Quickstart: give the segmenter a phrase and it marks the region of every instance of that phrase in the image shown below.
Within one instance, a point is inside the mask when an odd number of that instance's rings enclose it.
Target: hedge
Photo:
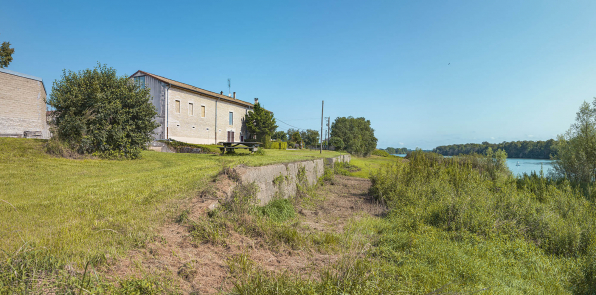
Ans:
[[[270,148],[273,149],[283,149],[283,150],[287,149],[287,142],[271,142],[271,144]]]

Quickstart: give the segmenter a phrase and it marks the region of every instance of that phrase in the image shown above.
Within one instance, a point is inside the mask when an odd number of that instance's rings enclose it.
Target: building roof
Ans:
[[[137,73],[141,73],[148,76],[152,77],[162,82],[169,84],[174,87],[209,96],[214,98],[252,108],[254,104],[240,100],[218,93],[213,92],[200,88],[173,80],[153,74],[143,71],[139,70],[129,77],[133,78]]]
[[[2,68],[0,68],[0,73],[4,73],[21,77],[34,80],[41,82],[47,95],[47,92],[45,86],[43,82],[42,78],[41,78],[26,74],[17,72],[10,70]]]

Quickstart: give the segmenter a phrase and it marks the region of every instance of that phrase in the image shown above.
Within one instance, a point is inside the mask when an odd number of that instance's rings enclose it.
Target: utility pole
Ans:
[[[322,147],[323,131],[323,126],[324,114],[323,110],[324,112],[324,99],[322,102],[322,109],[321,126],[321,131],[320,138],[321,142],[320,147],[320,154],[322,154]]]
[[[327,149],[329,149],[330,143],[329,145],[330,135],[330,117],[327,117],[328,120],[327,125],[327,142],[326,140],[327,145]]]

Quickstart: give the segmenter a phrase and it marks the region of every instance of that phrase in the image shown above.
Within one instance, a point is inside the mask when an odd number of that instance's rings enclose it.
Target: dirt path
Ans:
[[[231,280],[228,259],[238,255],[247,255],[263,269],[274,272],[285,271],[305,274],[334,262],[339,258],[338,254],[320,253],[313,249],[303,249],[297,250],[284,247],[273,249],[264,244],[262,240],[232,232],[226,245],[198,244],[191,239],[187,226],[172,222],[163,227],[158,237],[144,248],[131,251],[127,258],[114,261],[104,272],[115,280],[119,278],[155,276],[169,279],[179,290],[186,294],[192,293],[205,294],[229,291],[233,286]],[[378,205],[368,194],[371,180],[342,176],[336,176],[334,181],[318,188],[317,197],[309,204],[301,204],[295,209],[300,215],[298,219],[305,231],[342,232],[349,221],[366,216],[378,216],[385,213],[383,207]],[[190,202],[190,219],[197,219],[206,214],[213,202],[204,196],[198,196]]]

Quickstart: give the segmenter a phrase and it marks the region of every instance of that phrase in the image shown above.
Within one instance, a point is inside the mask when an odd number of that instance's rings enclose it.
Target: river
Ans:
[[[534,171],[538,174],[542,168],[545,175],[546,176],[552,167],[552,160],[542,159],[526,159],[512,158],[508,158],[506,162],[508,167],[512,172],[514,176],[521,175],[524,173],[530,174]],[[394,154],[400,157],[405,157],[407,154]],[[519,166],[516,165],[519,163]]]

